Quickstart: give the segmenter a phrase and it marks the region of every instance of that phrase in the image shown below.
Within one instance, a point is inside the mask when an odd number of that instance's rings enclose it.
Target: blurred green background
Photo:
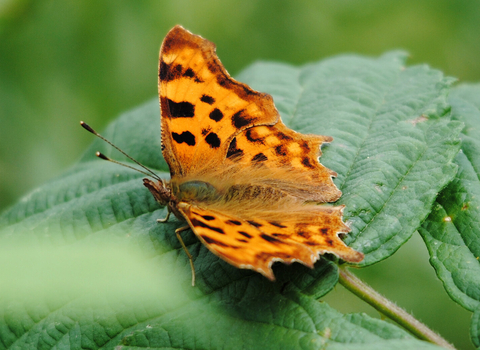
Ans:
[[[138,1],[134,0],[86,1],[63,1],[0,0],[0,210],[5,209],[21,196],[60,173],[76,162],[93,137],[79,127],[78,121],[85,120],[100,130],[118,114],[157,95],[157,64],[159,47],[166,32],[177,23],[217,43],[219,57],[233,76],[255,60],[271,60],[300,64],[341,53],[356,53],[375,56],[392,49],[404,49],[412,55],[409,64],[426,63],[464,81],[480,81],[480,0],[408,0],[400,1],[378,0],[268,0],[210,0]],[[474,349],[468,339],[469,314],[449,300],[428,263],[427,251],[417,236],[390,259],[358,273],[375,287],[445,336],[460,349]],[[378,315],[339,287],[326,298],[331,304],[345,312],[361,310]]]

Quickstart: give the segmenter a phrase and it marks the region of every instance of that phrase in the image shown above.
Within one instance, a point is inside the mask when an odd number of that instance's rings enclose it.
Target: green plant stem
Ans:
[[[447,341],[411,315],[380,294],[362,281],[344,267],[340,267],[339,270],[340,271],[339,282],[347,289],[372,306],[381,313],[397,323],[420,339],[425,340],[448,349],[456,350],[448,341]]]

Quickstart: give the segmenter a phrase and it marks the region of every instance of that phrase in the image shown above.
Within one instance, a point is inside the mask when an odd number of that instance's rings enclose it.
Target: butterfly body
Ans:
[[[257,92],[230,77],[216,56],[214,44],[177,25],[167,35],[160,50],[159,79],[163,155],[170,168],[170,182],[144,179],[144,183],[158,202],[180,219],[185,220],[196,235],[212,252],[236,267],[253,269],[274,281],[271,265],[275,261],[291,262],[298,261],[311,268],[321,253],[330,252],[347,261],[360,262],[364,255],[346,246],[337,235],[351,231],[342,221],[343,206],[317,205],[323,203],[335,201],[342,195],[331,179],[337,174],[319,163],[320,145],[332,141],[332,137],[299,134],[284,125],[270,95]]]

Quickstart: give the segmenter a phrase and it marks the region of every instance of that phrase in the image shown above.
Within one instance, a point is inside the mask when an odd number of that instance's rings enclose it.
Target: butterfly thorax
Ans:
[[[159,204],[163,206],[167,205],[169,207],[169,211],[174,213],[177,218],[184,220],[183,215],[179,213],[177,207],[179,202],[196,203],[210,203],[221,200],[221,196],[214,186],[206,182],[198,180],[193,180],[180,183],[176,181],[168,182],[164,180],[155,182],[145,178],[144,183]]]
[[[209,183],[203,181],[197,180],[192,180],[194,181],[189,181],[178,184],[174,183],[171,184],[172,192],[173,196],[177,199],[178,202],[189,202],[187,203],[196,202],[211,202],[218,201],[221,197],[219,193],[215,187]]]

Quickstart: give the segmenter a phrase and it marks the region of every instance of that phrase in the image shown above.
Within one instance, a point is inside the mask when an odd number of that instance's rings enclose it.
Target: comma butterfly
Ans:
[[[281,261],[288,264],[297,261],[311,268],[321,253],[331,253],[348,262],[360,262],[364,255],[347,246],[337,235],[351,231],[341,219],[344,206],[318,205],[322,203],[335,201],[342,195],[331,179],[337,174],[319,163],[320,145],[334,140],[329,136],[306,135],[295,132],[284,125],[270,95],[254,91],[250,87],[231,78],[216,55],[213,43],[184,29],[176,25],[165,37],[160,51],[159,66],[159,94],[161,110],[161,126],[162,154],[170,167],[171,181],[144,179],[144,184],[160,204],[168,207],[167,221],[171,213],[189,225],[175,231],[190,260],[192,268],[192,285],[194,281],[193,261],[180,236],[181,231],[190,228],[209,250],[235,267],[255,270],[271,280],[275,279],[271,266],[274,261]]]

